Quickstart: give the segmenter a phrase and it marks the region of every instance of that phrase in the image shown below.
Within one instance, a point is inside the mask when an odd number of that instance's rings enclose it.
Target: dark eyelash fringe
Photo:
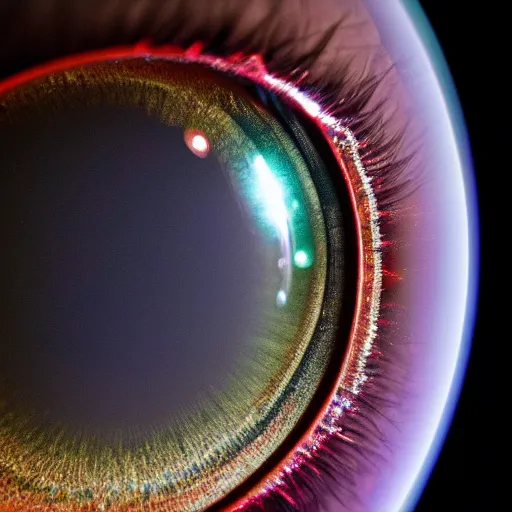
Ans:
[[[417,148],[411,149],[407,158],[398,158],[404,132],[390,136],[382,112],[383,101],[372,107],[368,107],[385,76],[355,77],[350,72],[350,62],[335,74],[330,69],[321,80],[313,80],[309,71],[320,59],[336,32],[345,23],[343,18],[337,20],[325,33],[310,34],[307,27],[283,22],[282,10],[285,2],[270,2],[268,12],[259,25],[236,40],[232,29],[241,19],[249,3],[237,0],[209,3],[211,19],[215,19],[215,9],[222,9],[222,24],[216,26],[212,23],[195,24],[194,3],[188,0],[164,1],[147,0],[136,3],[137,20],[133,23],[133,11],[119,3],[116,11],[109,8],[109,1],[95,2],[95,26],[110,29],[85,39],[79,27],[83,19],[81,9],[90,9],[91,2],[77,2],[74,17],[60,32],[40,27],[41,14],[69,12],[68,0],[37,0],[29,9],[22,3],[8,3],[0,5],[0,30],[9,44],[3,46],[13,49],[16,38],[23,37],[15,27],[25,26],[35,34],[40,29],[41,44],[33,44],[34,38],[16,54],[10,51],[0,55],[2,75],[7,76],[29,66],[67,54],[148,40],[154,45],[175,44],[186,47],[200,41],[205,45],[205,51],[220,56],[229,56],[237,52],[261,55],[269,71],[307,90],[331,114],[352,130],[361,145],[360,153],[367,172],[372,177],[382,219],[384,264],[389,261],[394,217],[398,203],[414,191],[413,184],[418,182],[414,155]],[[387,318],[397,313],[396,305],[387,303],[387,291],[397,278],[393,272],[384,270],[385,288],[382,299],[383,311],[377,345],[368,362],[369,379],[359,396],[348,396],[355,406],[342,416],[344,438],[334,436],[297,472],[283,476],[284,484],[277,491],[244,508],[248,512],[310,512],[324,509],[328,500],[336,499],[341,510],[347,510],[347,503],[361,503],[355,487],[356,478],[373,468],[372,458],[387,456],[381,452],[386,440],[377,422],[371,419],[376,415],[389,423],[384,411],[396,405],[391,397],[406,377],[406,368],[400,368],[397,348],[391,342],[398,324]],[[297,44],[308,42],[316,38],[313,48],[302,54],[297,53]],[[44,29],[62,40],[64,48],[55,49],[50,36],[44,34]]]

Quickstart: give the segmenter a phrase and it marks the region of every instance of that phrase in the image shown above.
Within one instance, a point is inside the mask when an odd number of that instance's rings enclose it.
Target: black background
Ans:
[[[462,392],[452,425],[439,459],[415,512],[455,510],[505,510],[507,506],[498,506],[498,486],[496,482],[497,467],[493,461],[501,448],[497,430],[499,420],[497,366],[490,361],[504,343],[503,336],[498,336],[496,326],[503,318],[498,312],[500,300],[505,301],[493,291],[494,281],[498,279],[504,285],[499,270],[504,261],[487,249],[499,246],[500,237],[498,208],[500,199],[496,194],[496,180],[501,178],[504,154],[500,154],[498,141],[500,130],[497,119],[504,116],[500,102],[507,103],[508,95],[498,90],[501,82],[498,78],[504,65],[493,61],[503,49],[499,39],[503,34],[497,26],[499,14],[492,5],[472,7],[469,2],[450,2],[439,0],[420,1],[433,27],[445,55],[457,89],[469,132],[476,176],[480,223],[480,272],[478,312],[469,364]],[[502,451],[503,463],[507,460]]]

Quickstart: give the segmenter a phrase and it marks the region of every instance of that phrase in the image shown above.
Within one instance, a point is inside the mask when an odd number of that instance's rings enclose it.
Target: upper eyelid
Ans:
[[[362,0],[285,0],[278,4],[268,0],[253,0],[245,3],[207,0],[149,0],[106,2],[95,0],[71,5],[68,0],[29,0],[25,2],[0,2],[0,39],[3,48],[10,49],[0,54],[0,63],[21,57],[29,50],[41,55],[54,53],[57,44],[68,44],[67,52],[84,51],[111,44],[131,44],[142,38],[155,38],[158,42],[189,42],[194,39],[219,39],[219,32],[226,32],[226,22],[231,25],[226,43],[233,48],[248,46],[259,53],[278,52],[282,47],[296,63],[313,50],[318,41],[336,20],[340,21],[316,65],[334,69],[348,58],[367,65],[379,51],[380,40]],[[88,48],[81,49],[81,38],[86,39]],[[117,30],[116,43],[110,34]],[[79,40],[70,44],[73,37]],[[58,26],[65,19],[65,26]],[[314,65],[310,73],[316,73]],[[323,2],[320,9],[317,1]],[[247,41],[250,32],[252,41]]]
[[[114,46],[134,44],[142,40],[153,40],[155,45],[168,43],[186,46],[198,41],[222,43],[225,54],[241,51],[261,53],[271,72],[288,79],[287,73],[307,62],[308,77],[300,84],[302,88],[329,89],[330,101],[343,100],[344,90],[338,91],[339,83],[349,76],[352,87],[365,79],[379,78],[378,92],[372,95],[364,108],[370,111],[378,106],[380,117],[386,121],[385,129],[391,139],[394,133],[401,138],[406,124],[410,124],[404,108],[406,101],[397,71],[381,41],[378,30],[363,0],[283,0],[278,4],[271,0],[250,0],[244,3],[237,0],[91,0],[87,2],[71,2],[67,0],[27,0],[20,2],[13,0],[0,1],[0,79],[36,65],[66,55]],[[311,53],[333,26],[324,47],[311,58]],[[404,152],[396,158],[408,158],[407,143],[403,143]],[[407,137],[414,142],[411,127],[407,126]]]

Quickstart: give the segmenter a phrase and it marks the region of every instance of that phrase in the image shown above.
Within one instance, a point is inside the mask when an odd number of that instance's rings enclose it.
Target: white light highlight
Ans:
[[[184,138],[185,142],[190,150],[197,156],[201,158],[205,158],[208,154],[210,150],[210,144],[208,138],[204,134],[197,130],[186,129],[184,134]]]
[[[205,137],[201,135],[195,135],[192,139],[192,147],[197,151],[202,152],[206,152],[208,149],[208,143]]]
[[[254,166],[257,172],[259,183],[259,189],[262,194],[267,212],[269,217],[275,225],[283,240],[289,240],[288,218],[288,214],[284,198],[284,194],[282,188],[268,166],[264,158],[259,154],[254,160]]]
[[[287,301],[287,295],[285,291],[284,290],[280,290],[277,295],[277,304],[278,306],[282,306],[286,305]]]

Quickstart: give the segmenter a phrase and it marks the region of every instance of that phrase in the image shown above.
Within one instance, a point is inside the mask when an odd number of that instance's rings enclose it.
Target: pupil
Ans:
[[[141,109],[122,107],[89,107],[60,110],[50,116],[42,115],[2,135],[1,151],[5,170],[2,188],[4,210],[0,223],[3,246],[1,327],[7,342],[1,344],[0,370],[8,396],[16,406],[28,407],[46,422],[104,434],[135,431],[166,423],[178,412],[193,405],[210,387],[219,388],[235,369],[238,355],[246,350],[254,318],[259,315],[254,293],[262,277],[249,216],[244,215],[215,157],[199,158],[185,144],[182,129],[167,126]]]

